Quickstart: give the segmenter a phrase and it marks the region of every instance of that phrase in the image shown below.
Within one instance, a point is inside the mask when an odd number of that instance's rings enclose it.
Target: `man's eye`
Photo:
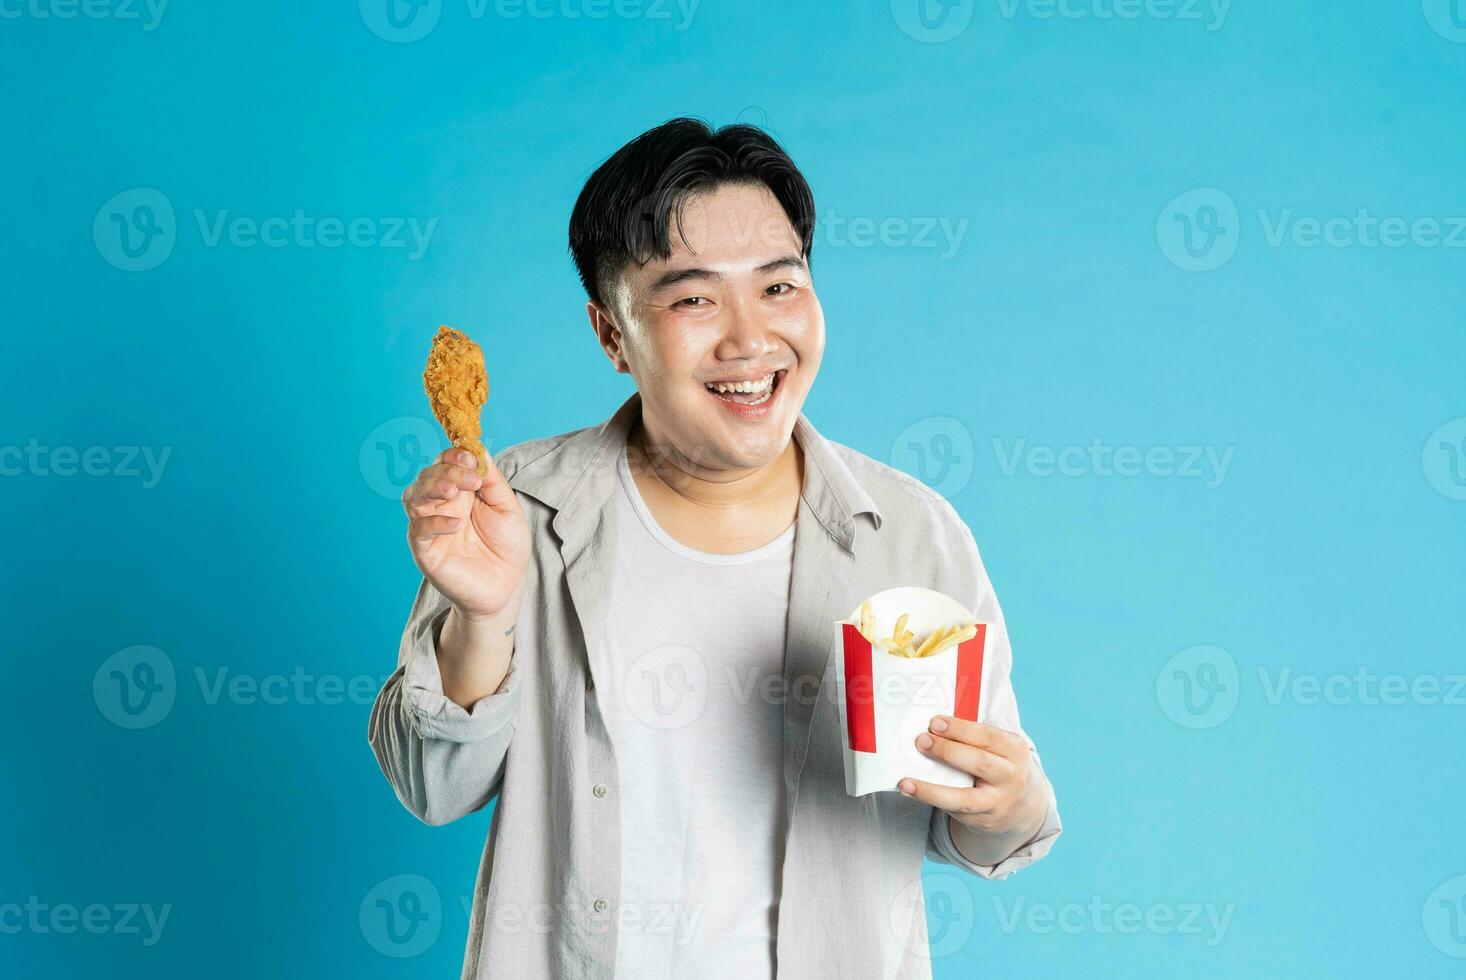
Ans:
[[[783,295],[793,292],[795,288],[791,283],[783,282],[785,283],[777,283],[769,286],[767,292],[772,295]]]
[[[691,308],[701,308],[711,303],[707,298],[698,296],[692,296],[677,301],[673,306],[681,306]]]

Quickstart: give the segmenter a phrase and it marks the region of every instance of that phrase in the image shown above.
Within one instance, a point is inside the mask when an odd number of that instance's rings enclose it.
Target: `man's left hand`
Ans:
[[[899,787],[902,793],[941,809],[977,835],[1016,838],[1015,847],[1022,845],[1039,831],[1048,807],[1047,784],[1036,772],[1028,742],[1021,734],[988,725],[944,715],[933,716],[928,730],[917,737],[916,746],[925,755],[976,777],[972,787],[941,786],[909,777],[901,779]]]

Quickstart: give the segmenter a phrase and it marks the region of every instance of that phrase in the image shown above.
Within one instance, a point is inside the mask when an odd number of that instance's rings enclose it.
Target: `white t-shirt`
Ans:
[[[627,980],[695,977],[751,979],[772,977],[784,833],[781,684],[795,525],[753,551],[724,555],[696,551],[675,541],[658,525],[638,492],[623,451],[618,467],[622,487],[614,568],[607,606],[605,648],[609,663],[596,665],[600,706],[614,747],[621,790],[621,896],[614,918],[619,931],[615,976]]]

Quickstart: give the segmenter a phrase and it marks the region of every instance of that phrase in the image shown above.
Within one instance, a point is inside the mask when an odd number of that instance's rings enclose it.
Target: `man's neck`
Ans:
[[[776,458],[754,469],[720,471],[696,466],[669,444],[659,444],[639,419],[629,433],[627,447],[628,464],[639,491],[657,523],[674,539],[696,550],[724,554],[753,550],[778,536],[795,518],[803,482],[803,453],[793,437]]]

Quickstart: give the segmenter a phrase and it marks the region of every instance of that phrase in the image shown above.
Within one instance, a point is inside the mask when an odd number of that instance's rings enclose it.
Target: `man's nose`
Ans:
[[[771,324],[762,311],[743,302],[734,302],[725,307],[725,329],[717,350],[718,357],[723,360],[749,359],[756,360],[778,349],[778,340]]]

